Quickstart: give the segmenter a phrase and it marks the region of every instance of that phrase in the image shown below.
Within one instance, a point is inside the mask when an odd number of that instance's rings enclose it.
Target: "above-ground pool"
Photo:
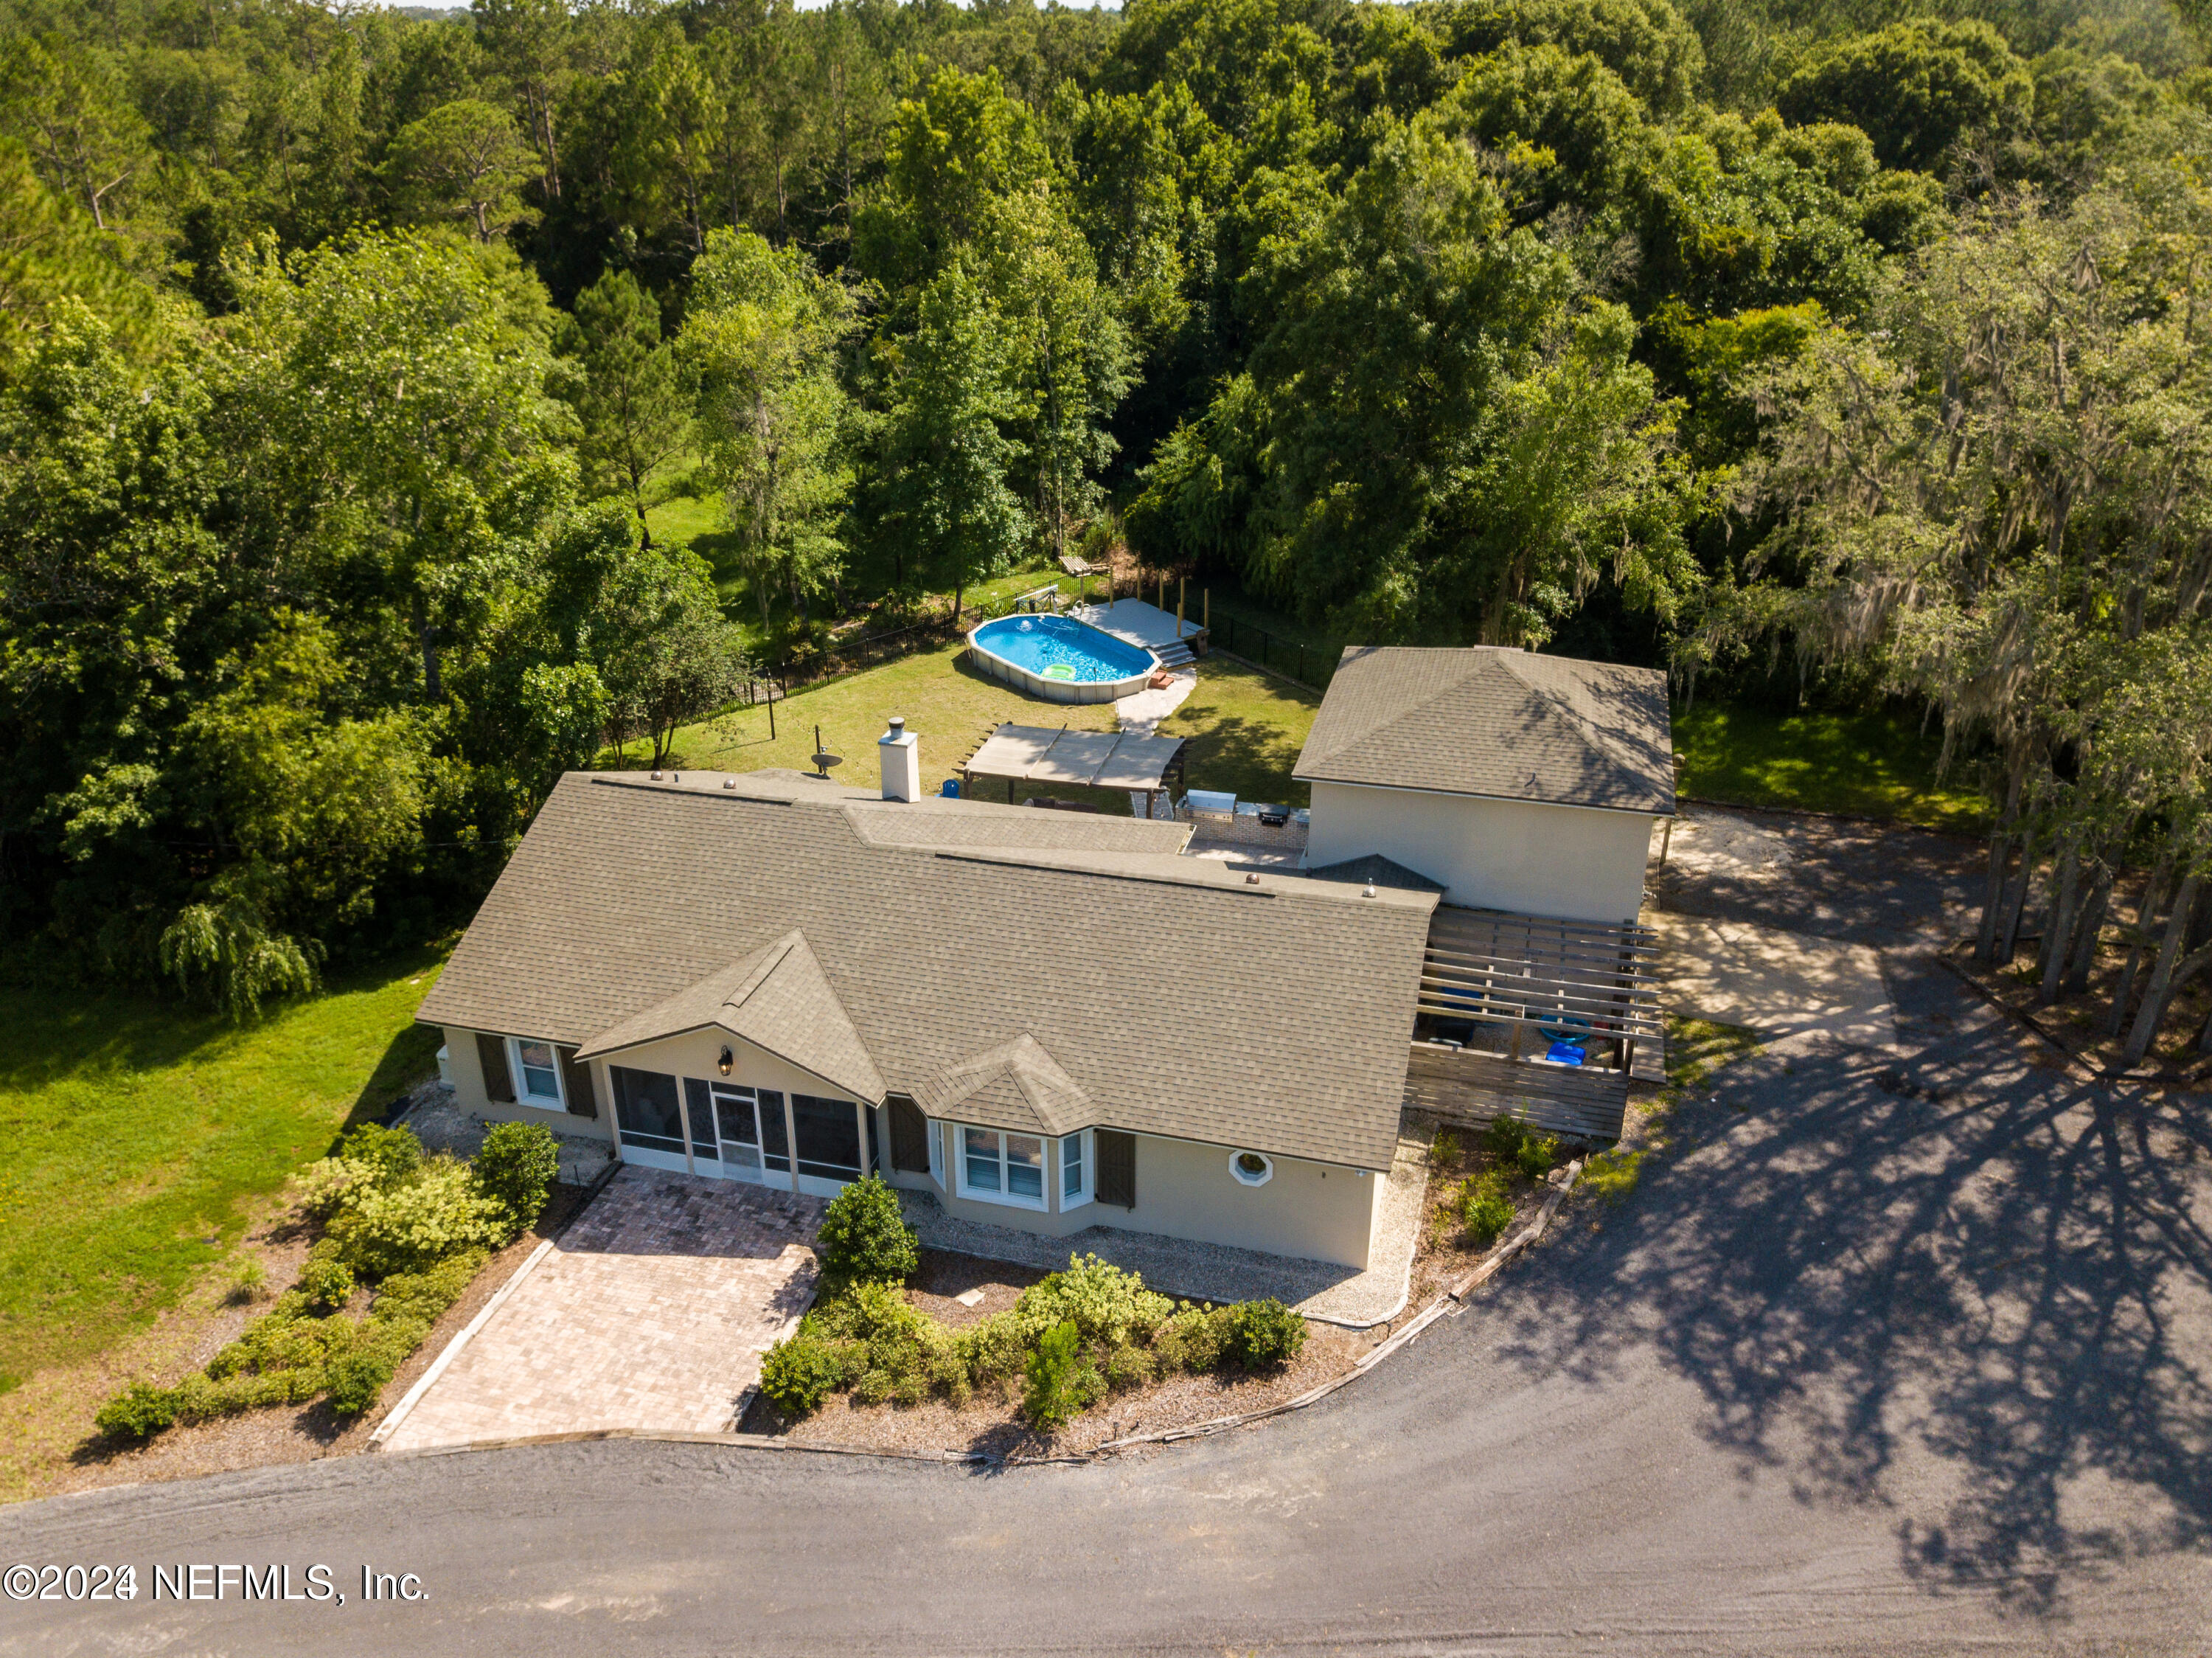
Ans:
[[[1151,652],[1071,617],[1040,614],[1009,616],[979,625],[968,636],[973,658],[982,671],[1040,698],[1064,703],[1107,702],[1136,692],[1159,665]]]

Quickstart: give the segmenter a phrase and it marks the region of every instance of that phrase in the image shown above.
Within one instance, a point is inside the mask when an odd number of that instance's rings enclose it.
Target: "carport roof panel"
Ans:
[[[1165,775],[1183,746],[1183,740],[1125,735],[1121,737],[1109,757],[1100,767],[1094,780],[1095,787],[1141,790],[1162,789]]]
[[[1092,786],[1101,769],[1113,755],[1120,737],[1114,734],[1066,730],[1032,765],[1027,775],[1027,781]]]
[[[1182,740],[1006,724],[1000,726],[962,769],[971,776],[1114,789],[1147,790],[1164,788],[1165,774],[1182,746]]]

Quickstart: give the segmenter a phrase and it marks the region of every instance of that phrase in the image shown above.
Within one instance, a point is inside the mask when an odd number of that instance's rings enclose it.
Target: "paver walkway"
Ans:
[[[757,1379],[761,1356],[811,1302],[817,1271],[811,1246],[825,1206],[820,1198],[624,1166],[422,1395],[385,1442],[393,1451],[485,1440],[617,1428],[716,1431],[729,1428]]]

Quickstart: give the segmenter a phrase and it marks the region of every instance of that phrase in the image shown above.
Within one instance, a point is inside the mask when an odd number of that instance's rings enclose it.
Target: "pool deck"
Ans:
[[[1122,599],[1108,605],[1078,606],[1066,613],[1126,642],[1152,651],[1174,645],[1179,639],[1185,641],[1203,631],[1194,617],[1185,621],[1179,633],[1176,615],[1140,600]]]

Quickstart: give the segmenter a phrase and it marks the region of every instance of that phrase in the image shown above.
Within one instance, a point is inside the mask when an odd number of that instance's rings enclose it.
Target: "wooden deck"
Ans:
[[[1652,977],[1656,940],[1643,927],[1562,921],[1445,905],[1439,907],[1431,923],[1417,1002],[1416,1030],[1408,1066],[1407,1104],[1455,1121],[1480,1124],[1506,1114],[1548,1130],[1599,1140],[1620,1137],[1631,1084],[1664,1078],[1664,1026]],[[1545,1057],[1553,1041],[1565,1033],[1588,1056],[1580,1065],[1553,1062]]]

